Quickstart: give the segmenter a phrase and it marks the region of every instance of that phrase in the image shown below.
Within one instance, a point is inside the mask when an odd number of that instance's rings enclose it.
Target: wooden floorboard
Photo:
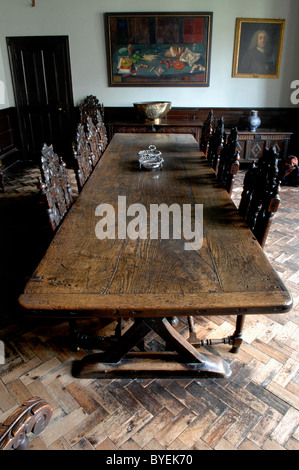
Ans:
[[[73,351],[69,344],[67,323],[25,319],[18,310],[16,300],[26,281],[41,258],[51,239],[43,206],[39,203],[36,183],[39,172],[38,168],[16,168],[6,174],[5,193],[0,195],[1,224],[0,231],[1,253],[0,284],[0,338],[5,344],[5,363],[0,366],[0,423],[31,396],[40,396],[51,404],[54,411],[50,422],[42,434],[36,437],[31,435],[30,448],[34,450],[281,450],[299,450],[299,361],[299,216],[298,203],[299,188],[283,187],[281,193],[281,205],[272,225],[265,249],[266,254],[293,295],[294,307],[291,312],[281,315],[250,316],[246,321],[242,347],[238,355],[232,355],[227,345],[219,345],[206,350],[220,355],[231,364],[232,374],[229,378],[165,379],[77,379],[72,376],[72,363],[85,355],[85,351]],[[234,317],[212,317],[194,318],[198,337],[218,337],[230,335],[234,329]],[[237,206],[240,197],[244,172],[239,172],[232,197]],[[112,326],[95,324],[93,328],[108,334]],[[187,336],[187,324],[183,320],[178,327],[183,335]],[[76,197],[76,184],[72,173],[72,187]],[[84,323],[80,327],[91,327]]]

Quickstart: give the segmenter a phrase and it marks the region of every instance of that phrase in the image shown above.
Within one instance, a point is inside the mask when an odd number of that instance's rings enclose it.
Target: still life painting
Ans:
[[[109,86],[209,86],[211,46],[212,13],[206,13],[105,13],[105,19],[106,39]]]

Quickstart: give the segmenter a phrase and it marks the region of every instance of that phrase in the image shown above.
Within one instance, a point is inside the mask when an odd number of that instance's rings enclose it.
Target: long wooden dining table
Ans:
[[[74,365],[73,372],[77,377],[169,377],[209,375],[226,377],[232,374],[229,365],[219,354],[199,349],[200,342],[191,341],[178,331],[170,320],[213,315],[235,315],[238,320],[236,330],[227,340],[237,352],[241,342],[241,325],[247,314],[277,314],[290,311],[293,299],[255,238],[239,214],[238,210],[220,183],[205,157],[201,155],[198,144],[193,136],[185,134],[115,134],[104,154],[56,233],[45,255],[27,284],[18,301],[28,314],[46,318],[77,319],[98,318],[112,321],[131,318],[131,326],[122,334],[115,334],[106,350],[93,351]],[[152,170],[140,168],[138,152],[147,148],[154,144],[164,160],[162,169]],[[169,210],[169,219],[166,211],[163,216],[169,224],[170,232],[163,235],[151,224],[151,210],[163,207]],[[147,335],[154,332],[165,342],[165,351],[145,350],[140,346]],[[180,233],[172,208],[181,208],[181,215],[188,206],[191,214]],[[202,238],[193,243],[200,226],[194,208],[202,208]],[[139,218],[143,206],[147,220]],[[171,232],[175,226],[176,234]]]

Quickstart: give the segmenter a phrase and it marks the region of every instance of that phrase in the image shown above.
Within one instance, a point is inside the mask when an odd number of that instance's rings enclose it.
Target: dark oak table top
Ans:
[[[69,311],[92,316],[115,317],[131,315],[147,317],[162,317],[172,315],[196,315],[252,313],[279,313],[289,310],[292,305],[291,296],[251,232],[247,227],[227,193],[218,182],[213,171],[199,151],[198,143],[191,135],[163,134],[116,134],[74,205],[70,210],[19,300],[24,308],[39,311],[40,315],[67,316]],[[94,233],[99,217],[95,215],[96,207],[103,203],[112,204],[117,212],[118,196],[126,196],[127,207],[134,203],[143,204],[149,212],[151,204],[203,204],[203,246],[197,251],[184,249],[185,239],[154,240],[148,239],[111,239],[99,240]],[[160,150],[165,161],[162,171],[139,171],[137,152],[148,147],[152,143]]]
[[[73,365],[73,375],[80,378],[134,377],[196,377],[207,374],[227,378],[231,373],[228,363],[219,356],[199,352],[190,333],[189,341],[176,331],[169,320],[175,316],[188,316],[189,323],[194,315],[237,315],[237,324],[234,336],[214,341],[233,345],[232,352],[237,352],[240,345],[242,327],[246,314],[281,313],[289,310],[292,306],[291,296],[270,263],[223,187],[219,184],[213,171],[200,152],[197,141],[190,134],[116,134],[56,234],[46,253],[19,299],[21,305],[35,315],[66,318],[70,319],[93,316],[118,320],[118,326],[105,351],[101,338],[97,338],[98,353],[88,355]],[[106,213],[96,213],[99,204],[107,204],[118,214],[120,197],[125,198],[125,210],[133,204],[139,204],[146,209],[147,229],[153,204],[170,206],[175,203],[180,208],[203,204],[203,232],[202,247],[190,250],[185,249],[190,237],[183,229],[183,236],[174,237],[171,230],[168,238],[152,238],[148,229],[143,239],[130,236],[100,239],[96,235],[96,225]],[[165,160],[162,171],[148,171],[139,169],[137,152],[147,148],[151,144],[155,145]],[[167,350],[157,353],[138,350],[149,332],[156,332],[165,342]],[[123,317],[133,318],[133,325],[122,334],[121,322]],[[132,217],[125,219],[124,227],[128,230]]]

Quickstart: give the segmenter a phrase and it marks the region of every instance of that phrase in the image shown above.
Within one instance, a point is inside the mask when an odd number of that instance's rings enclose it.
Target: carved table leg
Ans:
[[[232,344],[233,346],[230,352],[234,353],[238,353],[240,347],[242,343],[242,331],[244,326],[245,320],[245,315],[238,315],[237,317],[236,324],[236,328],[234,333],[231,339],[232,340]]]
[[[192,345],[175,330],[166,318],[140,318],[135,320],[134,324],[120,337],[116,343],[105,352],[88,355],[81,360],[74,363],[73,374],[78,377],[114,377],[125,376],[136,377],[143,373],[147,376],[177,376],[181,375],[192,376],[197,376],[201,373],[209,373],[223,377],[228,377],[231,373],[228,365],[221,357],[213,355],[198,352]],[[167,346],[167,351],[158,353],[146,352],[131,352],[134,347],[139,344],[147,334],[153,331],[157,333],[165,342]]]

